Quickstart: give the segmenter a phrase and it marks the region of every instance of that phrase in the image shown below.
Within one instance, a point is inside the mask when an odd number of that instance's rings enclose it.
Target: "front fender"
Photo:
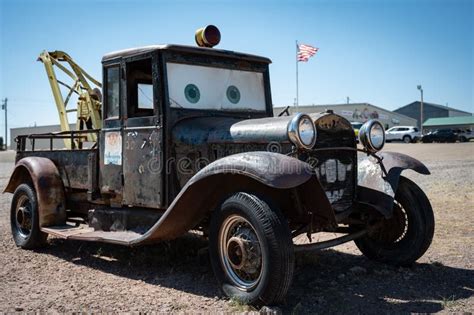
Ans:
[[[421,162],[416,159],[402,153],[388,152],[382,152],[377,154],[381,162],[373,157],[369,157],[360,162],[358,168],[358,176],[357,199],[359,203],[367,204],[373,207],[383,214],[387,218],[392,215],[393,200],[398,187],[399,179],[402,172],[407,169],[411,169],[421,174],[429,175],[430,173],[427,167]]]
[[[65,196],[63,184],[58,170],[54,163],[49,159],[40,157],[25,157],[16,163],[15,168],[5,189],[4,192],[13,193],[20,184],[27,183],[32,184],[36,192],[37,196],[39,219],[39,223],[40,227],[64,224],[66,219],[65,202]]]
[[[268,152],[249,152],[229,156],[218,160],[208,165],[192,177],[182,189],[167,210],[154,226],[141,237],[130,242],[130,246],[146,242],[152,242],[172,239],[181,235],[196,226],[208,213],[214,209],[226,198],[233,193],[241,191],[253,191],[262,192],[265,188],[284,190],[295,188],[299,189],[306,209],[312,213],[323,223],[329,225],[335,225],[334,212],[321,186],[310,165],[297,159],[276,153]]]

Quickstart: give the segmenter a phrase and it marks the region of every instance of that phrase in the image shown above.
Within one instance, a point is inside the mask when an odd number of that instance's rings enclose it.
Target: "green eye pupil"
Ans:
[[[193,84],[190,84],[186,85],[184,92],[186,98],[188,102],[192,103],[196,103],[199,101],[200,97],[200,92],[197,86]]]
[[[237,104],[240,100],[240,92],[237,87],[233,86],[229,86],[227,90],[227,97],[230,102],[234,104]]]

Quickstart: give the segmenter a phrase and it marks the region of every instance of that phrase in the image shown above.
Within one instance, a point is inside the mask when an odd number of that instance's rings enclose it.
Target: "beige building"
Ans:
[[[60,125],[48,125],[44,126],[25,127],[15,128],[10,128],[10,144],[9,149],[16,150],[16,145],[15,138],[20,135],[40,134],[47,133],[57,132],[61,131]],[[50,149],[50,141],[45,139],[36,139],[35,142],[35,149],[39,150],[42,149]],[[53,142],[53,148],[60,149],[65,147],[63,139],[55,139]],[[75,130],[75,124],[70,124],[71,130]]]
[[[328,109],[334,111],[334,113],[342,116],[352,122],[359,122],[363,123],[370,119],[378,119],[385,127],[387,129],[391,127],[399,125],[408,126],[417,126],[417,120],[401,114],[390,111],[368,103],[350,103],[348,104],[338,104],[316,105],[300,105],[297,110],[295,106],[290,107],[290,113],[301,112],[305,113],[320,112],[324,111]],[[284,108],[275,107],[274,110],[275,115],[278,115]]]

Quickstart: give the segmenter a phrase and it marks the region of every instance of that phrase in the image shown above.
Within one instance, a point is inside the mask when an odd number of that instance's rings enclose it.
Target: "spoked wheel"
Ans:
[[[236,214],[225,219],[219,234],[219,253],[226,276],[234,283],[237,288],[248,291],[253,289],[256,285],[261,277],[263,260],[260,246],[260,242],[254,227],[244,218]]]
[[[17,187],[14,193],[11,208],[11,225],[12,235],[16,245],[26,249],[30,249],[43,246],[46,242],[47,234],[40,231],[36,194],[33,188],[28,184],[22,184]]]
[[[365,236],[354,241],[357,246],[363,254],[369,258],[390,264],[403,266],[410,265],[423,255],[430,246],[434,232],[434,215],[430,204],[426,196],[423,192],[416,184],[404,177],[400,177],[400,182],[395,197],[392,217],[388,219],[382,218],[375,229]]]
[[[403,142],[406,143],[410,143],[411,141],[411,137],[409,136],[404,136],[403,138]]]
[[[256,304],[270,304],[279,302],[285,297],[293,276],[294,260],[293,246],[290,232],[287,222],[278,209],[270,208],[266,202],[253,195],[245,193],[237,193],[226,200],[214,214],[211,220],[210,239],[210,253],[213,270],[220,285],[225,294],[245,303]]]

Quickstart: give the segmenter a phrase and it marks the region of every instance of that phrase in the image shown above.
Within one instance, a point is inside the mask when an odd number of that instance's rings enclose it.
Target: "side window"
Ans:
[[[154,101],[152,67],[152,59],[144,59],[127,63],[127,93],[128,113],[128,117],[133,117],[152,116],[154,112]]]
[[[418,132],[418,128],[413,128],[414,133],[415,132]]]
[[[151,84],[143,83],[139,83],[137,84],[138,96],[138,109],[149,109],[153,110],[153,85]]]
[[[120,90],[119,88],[120,84],[119,67],[118,66],[114,67],[108,68],[106,70],[106,100],[105,104],[106,112],[105,118],[118,117],[119,115],[120,94]]]

